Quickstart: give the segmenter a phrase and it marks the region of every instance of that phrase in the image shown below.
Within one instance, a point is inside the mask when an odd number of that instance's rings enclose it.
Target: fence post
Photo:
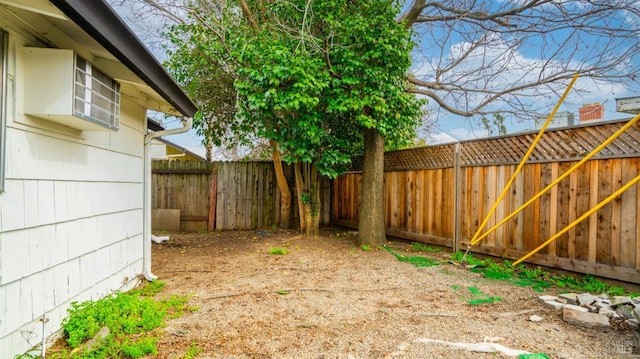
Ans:
[[[454,165],[454,180],[455,184],[454,195],[454,239],[453,252],[457,252],[460,248],[460,243],[459,214],[459,209],[461,196],[460,192],[461,188],[460,179],[460,146],[461,146],[460,142],[456,142],[455,146]]]

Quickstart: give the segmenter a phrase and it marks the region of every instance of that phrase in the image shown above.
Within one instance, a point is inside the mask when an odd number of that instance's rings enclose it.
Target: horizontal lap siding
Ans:
[[[50,335],[58,329],[72,301],[96,300],[119,289],[142,272],[144,117],[145,109],[123,98],[120,130],[116,132],[77,132],[42,120],[23,118],[19,112],[16,118],[9,118],[6,136],[7,161],[5,190],[0,197],[0,302],[11,304],[0,309],[0,357],[12,357],[16,352],[7,353],[6,350],[25,350],[31,345],[22,338],[25,332],[43,332],[42,323],[36,320],[44,314],[48,315],[44,335]]]

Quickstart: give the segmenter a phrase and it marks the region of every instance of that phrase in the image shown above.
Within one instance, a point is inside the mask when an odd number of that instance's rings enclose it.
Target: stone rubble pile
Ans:
[[[547,308],[552,309],[562,314],[565,321],[572,324],[588,327],[597,328],[607,328],[614,322],[625,322],[631,328],[636,329],[640,328],[640,297],[634,298],[627,296],[610,296],[603,294],[595,296],[589,293],[575,294],[577,293],[564,293],[557,296],[546,295],[538,297],[539,301]]]

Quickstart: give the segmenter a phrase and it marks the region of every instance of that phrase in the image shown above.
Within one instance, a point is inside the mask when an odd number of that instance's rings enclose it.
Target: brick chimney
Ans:
[[[592,104],[586,104],[582,106],[579,110],[579,120],[580,122],[600,120],[604,120],[604,105],[597,103]]]

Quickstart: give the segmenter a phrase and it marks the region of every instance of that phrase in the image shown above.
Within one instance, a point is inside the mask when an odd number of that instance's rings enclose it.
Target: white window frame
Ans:
[[[97,69],[88,61],[76,55],[74,70],[74,82],[75,90],[73,111],[75,116],[96,123],[113,130],[119,130],[120,114],[120,84],[116,81]],[[99,104],[102,103],[107,106]]]

